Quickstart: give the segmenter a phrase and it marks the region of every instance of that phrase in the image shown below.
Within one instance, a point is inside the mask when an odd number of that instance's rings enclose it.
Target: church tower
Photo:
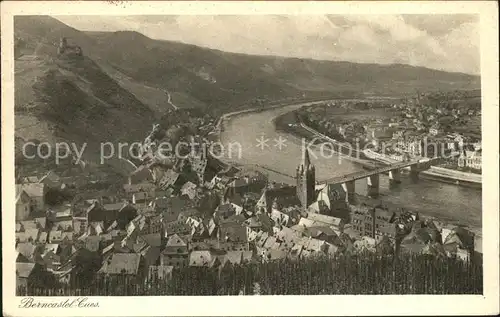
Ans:
[[[313,203],[315,198],[315,167],[311,164],[308,149],[304,148],[302,155],[302,162],[297,168],[296,174],[297,184],[296,188],[297,192],[297,196],[301,202],[304,209],[308,209],[309,205]]]

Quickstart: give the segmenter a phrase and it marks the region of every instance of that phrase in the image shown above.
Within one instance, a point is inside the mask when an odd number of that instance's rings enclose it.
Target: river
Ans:
[[[295,170],[301,159],[302,147],[302,140],[290,134],[276,130],[273,121],[277,117],[287,112],[297,109],[301,105],[292,105],[259,112],[254,112],[238,114],[225,119],[219,141],[228,148],[228,144],[233,143],[231,154],[227,149],[225,159],[233,163],[245,165],[258,165],[263,166],[271,181],[291,183],[295,184],[295,180],[285,175],[295,175]],[[388,175],[380,175],[380,200],[400,206],[423,215],[433,216],[447,222],[466,225],[477,234],[476,248],[480,251],[481,247],[482,197],[482,190],[478,188],[471,188],[429,180],[420,180],[415,183],[407,177],[402,177],[402,183],[395,187],[389,187]],[[311,159],[316,168],[316,177],[318,181],[355,172],[362,169],[361,165],[335,155],[330,157],[330,153],[325,151],[326,157],[322,156],[318,148],[312,150]],[[366,180],[358,180],[356,184],[356,192],[361,195],[366,195]],[[259,139],[266,140],[267,146],[257,147]],[[234,145],[238,143],[241,149],[239,156]],[[280,137],[284,142],[283,146],[279,147],[277,143]]]

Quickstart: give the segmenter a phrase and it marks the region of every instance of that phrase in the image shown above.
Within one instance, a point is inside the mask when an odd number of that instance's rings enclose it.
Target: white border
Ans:
[[[115,4],[104,2],[42,1],[32,2],[3,1],[1,5],[2,45],[2,163],[3,297],[4,314],[10,316],[83,316],[222,315],[380,315],[396,314],[401,315],[463,315],[495,314],[499,312],[499,250],[498,165],[499,161],[498,150],[498,6],[494,1],[404,2],[206,2],[126,2]],[[422,295],[332,296],[297,296],[171,297],[94,297],[100,304],[100,309],[18,309],[20,298],[15,298],[15,263],[11,261],[14,257],[14,189],[13,150],[14,146],[13,83],[13,15],[91,15],[184,14],[195,15],[218,14],[326,14],[389,14],[475,13],[480,15],[483,143],[483,218],[484,296],[465,295],[445,296]],[[54,300],[58,297],[37,299]]]

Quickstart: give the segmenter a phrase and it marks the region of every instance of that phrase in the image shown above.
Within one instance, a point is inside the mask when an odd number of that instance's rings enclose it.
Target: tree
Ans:
[[[73,196],[69,191],[55,188],[49,188],[45,195],[45,201],[47,205],[51,206],[55,206],[67,201],[71,200]]]
[[[56,288],[59,284],[55,276],[50,272],[46,271],[40,264],[36,264],[30,276],[29,287],[51,289]]]
[[[87,287],[92,284],[96,276],[97,271],[101,268],[101,259],[99,255],[84,248],[79,249],[74,257],[75,268],[73,270],[72,275],[72,279],[73,285],[76,285],[80,288]]]

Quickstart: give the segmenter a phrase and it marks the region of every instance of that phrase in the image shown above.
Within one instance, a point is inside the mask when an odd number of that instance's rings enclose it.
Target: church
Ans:
[[[318,184],[316,181],[316,170],[310,159],[310,155],[308,150],[304,149],[302,155],[302,159],[296,170],[296,186],[286,186],[271,188],[265,188],[259,201],[257,202],[256,209],[258,213],[270,213],[277,210],[281,211],[292,208],[300,210],[302,212],[322,214],[347,219],[349,216],[349,211],[346,193],[340,184]]]
[[[310,157],[308,149],[304,149],[302,155],[302,162],[298,166],[296,172],[296,193],[297,197],[300,201],[303,208],[307,208],[315,201],[316,195],[315,166],[310,162]]]

